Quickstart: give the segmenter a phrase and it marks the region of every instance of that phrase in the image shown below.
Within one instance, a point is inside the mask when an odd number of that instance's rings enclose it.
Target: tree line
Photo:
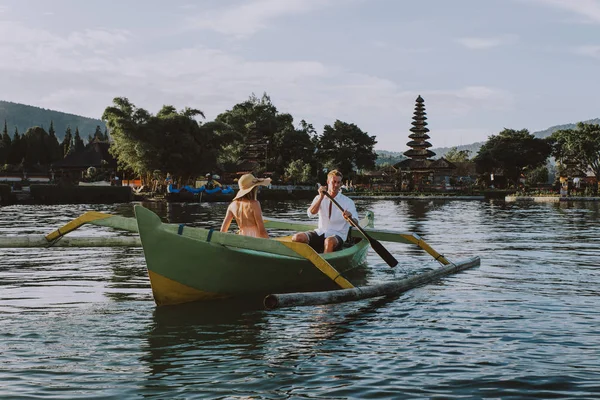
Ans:
[[[30,127],[22,136],[16,126],[12,139],[9,134],[6,119],[0,140],[0,169],[4,171],[15,171],[36,166],[41,168],[48,167],[53,163],[66,157],[71,153],[83,151],[86,145],[80,135],[79,128],[75,128],[74,133],[68,125],[62,141],[58,141],[52,120],[48,131],[38,126]],[[94,133],[88,135],[88,143],[96,138],[103,141],[108,141],[108,133],[102,131],[98,125]]]
[[[98,124],[103,132],[106,128],[104,123],[97,119],[57,111],[34,106],[16,103],[0,100],[0,131],[2,127],[2,121],[7,120],[10,134],[12,134],[16,128],[22,134],[26,132],[30,127],[36,126],[40,126],[48,131],[49,122],[53,120],[53,125],[59,142],[62,142],[66,130],[69,126],[73,129],[78,126],[84,140],[88,133],[93,133]]]
[[[130,175],[140,176],[147,180],[168,173],[184,181],[207,173],[232,173],[250,169],[259,176],[269,171],[276,180],[300,183],[322,179],[324,171],[337,168],[350,178],[360,170],[374,169],[377,155],[374,151],[375,138],[354,124],[336,120],[318,132],[313,125],[303,120],[296,124],[291,114],[279,112],[266,93],[261,97],[253,96],[220,114],[213,121],[206,121],[202,111],[188,107],[180,111],[167,104],[155,115],[135,105],[126,98],[118,96],[104,111],[102,118],[109,130],[102,132],[99,125],[93,134],[88,135],[88,143],[95,139],[108,140],[110,131],[110,152],[116,159],[120,168]],[[543,139],[537,138],[526,129],[507,129],[490,136],[473,158],[470,151],[453,148],[444,157],[452,162],[467,161],[476,163],[477,172],[483,175],[495,174],[503,175],[515,185],[524,174],[531,181],[544,181],[548,175],[546,165],[550,157],[554,157],[560,172],[569,170],[583,172],[592,171],[600,180],[600,124],[579,122],[574,129],[562,129]],[[52,122],[48,131],[38,127],[30,128],[21,136],[16,128],[11,140],[5,120],[0,146],[0,165],[13,165],[21,168],[36,165],[49,165],[77,151],[82,151],[85,145],[77,127],[73,133],[68,126],[63,140],[59,142]]]
[[[537,138],[526,129],[519,130],[505,129],[498,134],[489,136],[487,141],[483,144],[475,156],[470,159],[470,152],[466,150],[451,149],[446,155],[446,159],[456,162],[471,161],[475,163],[478,173],[489,175],[494,173],[503,175],[515,185],[523,175],[528,181],[536,183],[545,183],[548,178],[547,164],[550,157],[554,157],[559,174],[563,175],[580,174],[585,174],[590,170],[600,182],[600,124],[578,122],[574,129],[559,129],[546,138]]]
[[[354,124],[337,120],[330,125],[325,125],[322,132],[318,133],[313,125],[303,120],[296,125],[291,114],[279,112],[266,93],[260,98],[252,94],[247,100],[218,115],[213,121],[202,122],[195,118],[205,118],[201,110],[188,108],[178,111],[172,106],[165,105],[156,115],[137,107],[126,98],[114,98],[113,105],[106,108],[102,117],[109,129],[111,137],[110,151],[115,157],[121,169],[143,177],[148,180],[160,173],[168,173],[182,181],[211,172],[229,173],[250,170],[259,175],[270,172],[275,181],[283,180],[296,183],[311,182],[322,175],[324,170],[338,168],[349,178],[359,170],[374,168],[377,155],[374,151],[375,136],[370,136]]]

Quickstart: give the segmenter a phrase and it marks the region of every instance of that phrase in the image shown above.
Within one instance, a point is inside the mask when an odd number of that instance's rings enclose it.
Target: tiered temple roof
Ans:
[[[394,165],[398,170],[411,171],[422,173],[438,170],[451,170],[457,168],[454,164],[444,159],[443,157],[438,160],[430,160],[436,154],[428,148],[432,146],[427,140],[431,138],[428,134],[429,130],[427,127],[427,120],[424,103],[424,99],[419,95],[416,100],[416,102],[411,131],[412,132],[409,136],[410,140],[407,144],[411,149],[403,153],[408,158]]]
[[[409,130],[413,133],[408,136],[411,140],[406,145],[412,148],[405,152],[404,155],[414,160],[420,160],[430,158],[436,155],[435,153],[427,149],[432,146],[427,140],[431,137],[427,133],[429,131],[426,120],[427,120],[423,98],[419,95],[416,102],[412,125],[414,126]]]

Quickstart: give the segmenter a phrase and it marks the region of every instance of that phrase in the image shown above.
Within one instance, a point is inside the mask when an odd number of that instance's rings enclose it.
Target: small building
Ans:
[[[75,152],[70,154],[62,160],[53,163],[51,171],[54,179],[73,183],[81,181],[85,179],[89,168],[93,167],[95,171],[96,180],[104,180],[109,181],[116,176],[117,170],[117,160],[109,153],[110,142],[95,139],[86,146],[83,151]]]

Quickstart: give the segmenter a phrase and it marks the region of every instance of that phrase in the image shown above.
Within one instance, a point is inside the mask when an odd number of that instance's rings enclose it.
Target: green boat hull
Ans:
[[[185,302],[277,293],[286,293],[301,290],[322,290],[325,285],[335,286],[326,275],[318,269],[309,261],[282,244],[279,240],[255,238],[197,228],[162,223],[156,214],[140,206],[135,206],[138,229],[143,248],[155,300],[158,305],[176,304]],[[364,264],[368,248],[368,241],[357,239],[357,243],[338,252],[322,255],[338,272],[343,273]]]

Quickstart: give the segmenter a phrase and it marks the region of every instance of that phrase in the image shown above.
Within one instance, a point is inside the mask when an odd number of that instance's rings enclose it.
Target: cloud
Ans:
[[[493,111],[507,111],[513,108],[515,103],[514,95],[502,89],[482,86],[466,86],[466,87],[450,90],[436,90],[422,91],[419,93],[426,101],[427,106],[435,109],[438,115],[448,115],[454,118],[460,116],[466,116],[474,112],[486,110]]]
[[[585,18],[586,23],[592,22],[595,23],[600,23],[600,0],[528,0],[530,1],[544,5],[569,11]]]
[[[504,35],[496,37],[470,37],[460,38],[456,39],[457,42],[465,47],[470,49],[477,50],[487,49],[504,45],[508,45],[514,43],[518,39],[516,35]]]
[[[292,113],[296,122],[304,118],[318,129],[339,119],[356,124],[369,133],[377,136],[378,148],[394,149],[404,145],[417,95],[422,94],[436,122],[474,115],[482,110],[505,110],[512,107],[512,96],[505,91],[485,86],[470,86],[440,90],[407,90],[400,82],[351,70],[309,59],[296,61],[252,61],[228,52],[204,46],[168,49],[160,48],[142,54],[132,50],[139,44],[128,31],[99,29],[77,31],[62,35],[22,25],[0,23],[0,87],[11,96],[8,100],[91,117],[98,118],[115,97],[127,97],[136,105],[155,113],[165,104],[171,104],[180,109],[187,106],[203,110],[209,120],[247,98],[252,93],[261,94],[267,91],[280,111]],[[3,32],[11,32],[11,40],[6,40]],[[390,127],[401,132],[390,132]]]
[[[433,137],[430,141],[434,148],[439,147],[450,147],[464,145],[484,141],[491,135],[495,135],[503,129],[498,127],[497,131],[491,131],[485,128],[456,128],[454,129],[433,129],[429,135]],[[471,157],[477,154],[470,154]]]
[[[600,45],[580,45],[582,46],[575,47],[573,50],[574,53],[580,55],[600,59]]]
[[[126,43],[130,38],[130,33],[125,30],[115,29],[111,30],[95,29],[89,29],[79,32],[73,32],[64,37],[54,34],[46,30],[30,27],[19,23],[7,21],[0,21],[0,45],[16,48],[20,48],[25,45],[29,49],[38,48],[41,52],[45,49],[58,50],[73,50],[79,48],[79,50],[96,50],[108,47],[112,47]]]
[[[250,36],[267,27],[268,22],[277,18],[289,15],[301,14],[310,12],[316,9],[324,8],[334,2],[333,0],[252,0],[245,3],[224,9],[205,12],[199,15],[187,18],[188,28],[195,29],[203,29],[212,30],[219,33],[232,36],[238,38],[242,38]]]

